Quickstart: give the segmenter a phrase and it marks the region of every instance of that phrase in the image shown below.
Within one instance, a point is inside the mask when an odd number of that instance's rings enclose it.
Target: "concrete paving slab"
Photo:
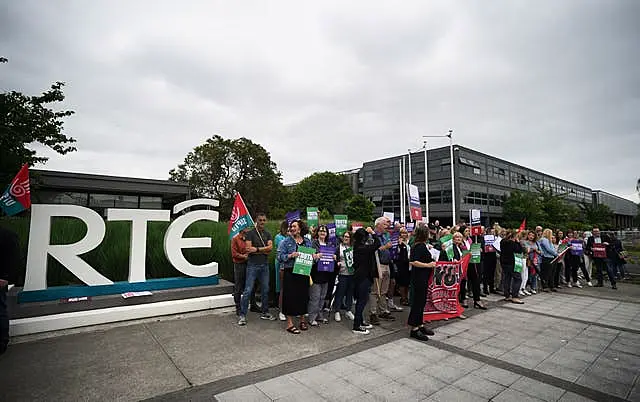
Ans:
[[[478,402],[483,402],[487,400],[487,399],[481,396],[472,393],[466,390],[457,387],[452,385],[445,388],[437,392],[429,397],[429,399],[434,401],[441,402],[457,402],[461,401]]]
[[[189,386],[188,382],[174,365],[144,325],[133,327],[119,327],[104,331],[53,338],[35,342],[12,345],[0,361],[0,388],[5,399],[12,401],[43,400],[53,400],[132,401],[178,390]]]
[[[582,375],[583,371],[570,368],[557,364],[545,361],[535,367],[535,370],[561,379],[570,382],[574,382]]]
[[[302,395],[308,392],[309,388],[297,381],[290,375],[285,375],[255,384],[256,387],[264,394],[273,400],[282,398],[291,395]]]
[[[520,375],[506,370],[488,365],[486,365],[476,370],[473,373],[473,374],[480,377],[497,383],[506,387],[508,387],[521,378]]]
[[[273,401],[262,392],[254,385],[251,385],[216,395],[216,400],[220,402],[236,402],[240,401],[255,402],[269,402]]]
[[[497,383],[475,375],[472,373],[456,381],[452,386],[465,390],[488,400],[499,394],[506,389],[506,387]]]
[[[621,398],[625,398],[631,389],[631,385],[625,384],[592,374],[585,374],[582,376],[575,383],[612,395],[617,396]]]
[[[415,372],[407,376],[397,379],[396,381],[404,385],[413,389],[419,393],[429,396],[442,389],[450,385],[434,377],[427,375],[423,372]]]
[[[514,389],[536,398],[549,402],[556,402],[564,395],[565,391],[564,389],[549,385],[530,378],[522,378],[514,383],[510,388]]]
[[[533,397],[517,390],[509,388],[504,391],[492,399],[493,402],[511,402],[515,401],[522,402],[539,402],[543,400]]]
[[[565,392],[565,393],[559,400],[559,402],[592,402],[593,400],[577,394],[570,392]]]
[[[341,379],[338,379],[327,384],[326,386],[315,389],[315,392],[324,398],[329,401],[347,401],[356,399],[366,393],[363,390]],[[300,400],[304,400],[304,394],[299,395]]]
[[[393,381],[392,382],[376,387],[371,388],[368,392],[369,393],[376,397],[386,401],[419,401],[425,399],[427,396],[416,390],[406,386],[404,384]]]

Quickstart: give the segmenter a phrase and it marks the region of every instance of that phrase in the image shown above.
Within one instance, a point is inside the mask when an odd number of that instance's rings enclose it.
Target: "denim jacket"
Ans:
[[[552,258],[557,257],[558,254],[554,247],[548,239],[544,237],[540,239],[540,244],[543,257],[548,258]]]
[[[289,258],[290,254],[297,251],[298,245],[293,237],[289,236],[281,241],[278,247],[277,252],[277,259],[280,263],[280,269],[292,269],[295,262],[295,258]],[[311,242],[308,238],[304,237],[301,245],[305,247],[312,247]]]

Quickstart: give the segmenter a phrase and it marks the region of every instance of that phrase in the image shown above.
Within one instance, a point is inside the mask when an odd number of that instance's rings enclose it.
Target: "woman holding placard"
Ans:
[[[314,237],[312,245],[320,257],[318,261],[314,261],[311,272],[312,285],[309,290],[308,319],[311,326],[318,326],[318,320],[328,324],[328,312],[326,318],[323,308],[325,298],[330,280],[335,280],[333,274],[335,262],[335,247],[327,243],[328,235],[328,230],[326,225],[319,225]]]
[[[504,238],[500,241],[500,263],[502,267],[503,279],[504,301],[509,301],[516,304],[525,304],[519,297],[519,291],[522,280],[521,271],[526,268],[522,265],[526,265],[519,255],[523,252],[519,239],[520,233],[516,234],[511,229],[506,231]],[[517,257],[519,260],[515,261]]]
[[[278,249],[277,256],[280,266],[283,271],[282,294],[282,313],[286,316],[287,322],[287,332],[294,334],[299,334],[301,330],[307,330],[308,327],[304,319],[307,309],[309,297],[309,276],[296,273],[293,272],[296,259],[301,254],[298,250],[302,247],[311,248],[311,241],[304,236],[307,234],[307,228],[303,221],[299,220],[295,220],[289,224],[289,236],[280,242]],[[299,330],[293,323],[293,316],[299,317]]]

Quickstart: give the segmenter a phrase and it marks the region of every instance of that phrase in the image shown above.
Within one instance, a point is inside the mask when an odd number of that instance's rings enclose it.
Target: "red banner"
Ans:
[[[427,300],[423,315],[423,320],[428,321],[441,320],[447,318],[455,318],[461,315],[464,310],[460,305],[459,301],[460,283],[462,279],[466,274],[466,270],[471,256],[469,252],[461,261],[455,262],[438,262],[429,280],[427,295]]]

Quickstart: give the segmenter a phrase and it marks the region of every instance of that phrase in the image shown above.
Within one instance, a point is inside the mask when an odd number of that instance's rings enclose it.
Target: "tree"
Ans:
[[[293,190],[293,196],[297,208],[303,209],[307,207],[316,207],[327,210],[332,214],[339,213],[344,210],[344,204],[353,194],[352,189],[344,175],[328,172],[322,172],[320,173],[315,173],[305,178],[298,183]]]
[[[590,203],[582,202],[579,206],[584,216],[584,221],[592,227],[597,226],[604,229],[610,228],[612,226],[613,218],[613,213],[610,208],[606,205],[602,204],[598,204],[594,205]]]
[[[518,228],[521,223],[526,218],[529,227],[538,224],[543,219],[543,211],[539,196],[537,194],[530,192],[522,192],[517,190],[512,192],[503,204],[503,211],[504,227]]]
[[[220,214],[223,219],[229,219],[236,191],[240,192],[250,212],[255,213],[260,211],[268,214],[270,205],[281,196],[284,190],[281,180],[281,175],[275,163],[271,160],[270,155],[263,147],[246,138],[227,140],[216,134],[203,144],[196,147],[185,157],[184,162],[169,172],[170,180],[188,182],[193,196],[212,198],[219,200],[220,204]]]
[[[357,220],[367,222],[371,222],[373,219],[373,212],[376,205],[367,198],[360,194],[356,194],[349,199],[346,204],[345,208],[345,212],[348,216],[350,220]]]
[[[0,147],[2,154],[0,161],[0,187],[4,188],[13,178],[23,164],[33,165],[37,163],[45,163],[49,158],[36,155],[36,151],[28,148],[32,143],[39,143],[46,146],[63,155],[76,150],[71,144],[77,142],[74,138],[66,136],[63,132],[63,118],[70,116],[75,112],[69,110],[61,111],[54,111],[50,104],[63,101],[65,97],[62,90],[64,82],[55,82],[49,89],[38,96],[29,96],[17,91],[4,92],[0,94]],[[0,63],[6,63],[8,59],[0,57]]]
[[[569,205],[565,198],[565,194],[556,193],[551,189],[537,188],[538,195],[543,214],[541,225],[547,227],[555,229],[558,228],[565,228],[568,222],[576,218],[577,210]]]

